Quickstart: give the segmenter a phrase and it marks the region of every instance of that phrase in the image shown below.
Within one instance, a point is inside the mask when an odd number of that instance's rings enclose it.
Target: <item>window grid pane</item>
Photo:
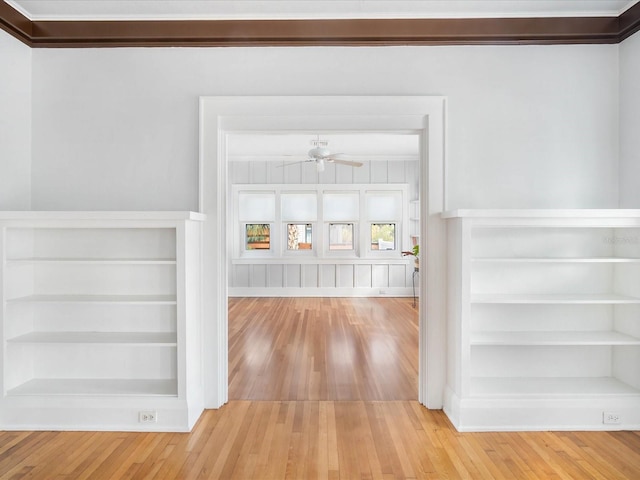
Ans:
[[[349,223],[329,223],[329,250],[354,250],[353,224]]]
[[[270,250],[270,224],[246,224],[246,250]]]
[[[373,223],[371,226],[371,250],[384,250],[388,251],[396,249],[395,244],[395,224],[385,223]]]
[[[288,224],[287,229],[287,250],[312,250],[312,224]]]

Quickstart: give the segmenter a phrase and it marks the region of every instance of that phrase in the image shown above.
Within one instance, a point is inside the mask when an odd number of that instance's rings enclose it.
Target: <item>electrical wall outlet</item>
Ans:
[[[620,414],[616,413],[608,412],[603,412],[603,424],[620,424],[621,422],[621,418]]]
[[[155,411],[140,411],[139,414],[139,423],[156,423],[157,421],[157,412]]]

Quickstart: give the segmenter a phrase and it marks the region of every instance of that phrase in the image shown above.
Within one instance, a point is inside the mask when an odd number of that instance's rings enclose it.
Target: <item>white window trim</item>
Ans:
[[[232,262],[251,259],[270,259],[274,261],[290,260],[313,257],[318,259],[339,258],[344,260],[353,259],[378,259],[393,260],[401,258],[401,252],[411,248],[409,220],[411,201],[409,197],[409,185],[405,183],[396,184],[325,184],[293,185],[285,184],[236,184],[231,187],[232,222],[234,235]],[[254,220],[239,220],[239,196],[241,192],[262,193],[273,192],[275,196],[275,217],[272,221]],[[281,197],[282,193],[317,193],[317,220],[283,220],[281,213]],[[366,199],[367,192],[402,192],[402,210],[400,218],[381,220],[371,220],[367,218]],[[328,193],[359,193],[359,218],[346,220],[325,220],[323,212],[323,194]],[[286,229],[289,223],[308,223],[313,225],[312,250],[287,250]],[[354,249],[349,251],[329,250],[329,227],[330,223],[354,223]],[[245,225],[249,223],[267,223],[271,225],[270,250],[246,250]],[[371,248],[371,223],[394,223],[396,227],[396,249],[379,251]]]

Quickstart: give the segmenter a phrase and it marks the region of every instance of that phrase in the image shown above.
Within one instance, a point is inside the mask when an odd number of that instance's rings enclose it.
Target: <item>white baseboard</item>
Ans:
[[[457,430],[461,432],[506,431],[597,431],[638,430],[640,426],[640,397],[619,398],[614,399],[603,396],[589,398],[584,397],[546,398],[469,398],[461,399],[448,388],[445,389],[445,404],[443,410]],[[603,424],[603,412],[614,412],[620,415],[621,420],[620,424]]]
[[[244,287],[229,287],[228,294],[231,297],[413,297],[413,292],[411,288],[402,287],[386,288],[279,288],[272,288],[266,287],[262,288]]]
[[[70,399],[58,398],[47,401],[47,397],[27,398],[23,397],[24,405],[16,397],[2,403],[0,417],[0,429],[9,431],[30,430],[75,431],[116,431],[139,432],[190,432],[203,411],[201,405],[188,410],[184,401],[167,402],[141,401],[130,401],[119,399]],[[155,411],[158,421],[149,423],[140,423],[139,418],[140,411]],[[85,406],[79,405],[80,400]]]

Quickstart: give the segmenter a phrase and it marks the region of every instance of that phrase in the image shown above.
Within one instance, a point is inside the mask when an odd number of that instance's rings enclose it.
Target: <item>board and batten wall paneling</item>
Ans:
[[[418,182],[419,166],[417,161],[378,161],[364,162],[363,167],[355,168],[326,163],[324,172],[317,172],[312,165],[303,164],[281,167],[284,162],[250,161],[238,161],[229,163],[229,177],[232,184],[360,184],[369,184],[406,183],[410,184],[410,196],[416,199],[418,195]]]
[[[402,264],[376,264],[375,258],[365,265],[361,262],[346,265],[343,258],[340,263],[265,265],[232,264],[230,279],[230,295],[248,293],[256,295],[269,294],[304,295],[317,293],[317,289],[342,295],[383,295],[394,294],[407,295],[411,294],[413,266]],[[359,168],[348,167],[327,163],[323,172],[318,172],[312,165],[302,164],[283,167],[284,162],[264,161],[234,161],[229,163],[229,176],[233,184],[291,184],[345,184],[409,184],[409,200],[417,199],[419,194],[419,166],[417,161],[369,161]]]

